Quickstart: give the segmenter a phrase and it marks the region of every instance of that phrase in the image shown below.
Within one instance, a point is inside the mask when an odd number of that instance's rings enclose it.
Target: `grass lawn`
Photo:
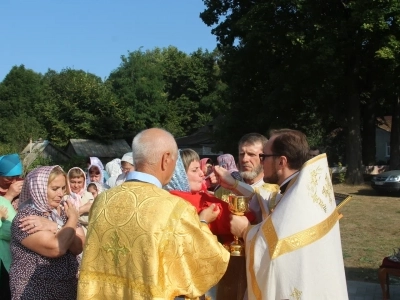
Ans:
[[[342,244],[344,261],[347,279],[352,280],[373,282],[378,283],[377,271],[383,258],[393,253],[393,248],[400,248],[400,195],[378,195],[367,183],[359,186],[350,186],[342,184],[338,184],[334,185],[334,192],[344,193],[352,195],[352,200],[344,206],[341,211],[344,216],[340,221]],[[400,284],[400,280],[393,279],[393,283]]]

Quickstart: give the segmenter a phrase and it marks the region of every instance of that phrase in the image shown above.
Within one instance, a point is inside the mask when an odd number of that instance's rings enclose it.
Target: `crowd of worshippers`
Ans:
[[[220,155],[215,163],[209,158],[201,159],[196,151],[189,149],[178,149],[174,137],[164,129],[152,128],[138,133],[132,141],[132,151],[103,165],[98,157],[88,157],[86,168],[74,167],[65,172],[60,166],[40,166],[25,174],[18,154],[0,155],[0,299],[250,299],[348,299],[336,212],[331,202],[333,191],[326,178],[329,173],[326,155],[310,155],[305,135],[298,131],[286,129],[272,132],[270,139],[258,133],[245,134],[238,142],[238,164],[231,154]],[[238,275],[228,246],[234,241],[234,235],[240,238],[245,248],[247,265]],[[325,231],[288,250],[278,244],[288,236],[304,235],[304,231],[313,226],[321,226]],[[249,211],[242,216],[231,215],[227,198],[231,194],[242,195],[250,198]],[[325,188],[319,190],[315,171]],[[238,286],[247,286],[247,290],[237,290]],[[317,195],[321,202],[315,205]]]

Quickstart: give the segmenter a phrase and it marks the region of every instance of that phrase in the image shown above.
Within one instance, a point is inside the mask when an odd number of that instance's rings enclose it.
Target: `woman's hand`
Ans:
[[[11,184],[8,189],[5,195],[3,196],[7,199],[11,201],[13,199],[18,196],[21,192],[22,186],[23,186],[23,182],[21,179],[20,181],[16,181]]]
[[[208,223],[210,223],[214,221],[218,216],[220,213],[220,207],[213,203],[208,207],[203,210],[199,213],[199,218],[200,220],[204,220]]]
[[[8,211],[6,207],[2,206],[0,206],[0,218],[2,221],[7,219],[8,215]]]
[[[27,217],[20,219],[20,223],[19,227],[22,231],[26,231],[30,234],[34,233],[38,231],[50,231],[54,233],[57,231],[57,223],[50,220],[44,217],[32,215]]]
[[[70,219],[76,219],[77,222],[79,216],[79,212],[78,210],[73,203],[69,200],[68,200],[64,202],[64,210],[69,220]]]

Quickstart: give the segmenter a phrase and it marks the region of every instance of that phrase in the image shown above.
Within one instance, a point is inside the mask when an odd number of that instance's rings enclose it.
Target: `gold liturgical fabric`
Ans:
[[[97,198],[91,210],[88,231],[79,278],[78,299],[84,300],[95,299],[174,299],[175,296],[184,295],[189,298],[197,298],[218,282],[226,270],[230,254],[217,240],[206,225],[199,222],[199,218],[193,206],[179,197],[174,196],[154,185],[142,182],[126,182],[122,185],[104,192]]]

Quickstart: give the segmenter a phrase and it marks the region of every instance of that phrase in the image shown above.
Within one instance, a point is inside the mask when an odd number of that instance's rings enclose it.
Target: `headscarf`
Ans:
[[[78,167],[74,167],[70,169],[67,174],[67,184],[69,192],[70,192],[69,197],[71,201],[78,209],[81,205],[81,199],[84,194],[86,190],[86,175],[84,171],[80,168]],[[69,183],[70,177],[69,175],[72,169],[78,169],[83,175],[84,180],[84,184],[81,190],[77,193],[72,192],[70,185],[70,181]]]
[[[242,181],[243,181],[243,179],[238,170],[236,166],[235,160],[233,156],[230,154],[224,154],[217,157],[218,165],[224,168],[230,172],[231,176],[237,180]],[[219,185],[215,188],[214,193],[219,189],[222,187]]]
[[[212,163],[212,162],[210,158],[204,158],[200,160],[200,169],[203,170],[207,163],[213,164]],[[203,174],[206,175],[208,174]]]
[[[15,154],[3,155],[5,156],[0,156],[0,176],[18,176],[22,174],[22,164],[21,162],[18,154],[14,153]]]
[[[185,168],[180,154],[182,150],[179,150],[179,153],[174,172],[171,181],[163,188],[169,191],[174,190],[189,192],[191,191]]]
[[[62,226],[65,225],[63,221],[55,208],[51,207],[48,202],[47,193],[48,182],[50,174],[55,167],[60,167],[57,165],[53,166],[47,166],[39,167],[28,173],[24,181],[23,186],[21,190],[19,201],[19,210],[28,205],[30,205],[36,210],[40,212],[49,212],[50,214],[48,218]]]
[[[100,181],[98,182],[102,183],[104,182],[104,178],[103,175],[104,177],[101,167],[102,165],[95,163],[93,164],[92,164],[88,167],[87,180],[87,184],[91,183],[92,182],[90,178],[90,169],[95,166],[96,167],[99,169],[100,175]]]
[[[90,157],[90,165],[98,165],[96,166],[100,167],[100,171],[104,170],[104,167],[101,161],[98,157]]]
[[[230,154],[224,154],[217,157],[218,165],[224,168],[230,172],[230,173],[234,172],[238,172],[238,169],[237,169],[234,157]]]
[[[134,165],[133,158],[133,152],[127,152],[129,153],[125,153],[122,158],[121,161],[127,162],[131,164],[132,165]]]
[[[114,159],[106,164],[106,170],[110,176],[111,177],[116,177],[122,173],[121,166],[121,159],[117,158]]]
[[[95,185],[97,189],[98,195],[104,191],[105,191],[105,190],[102,184],[101,184],[97,182],[92,182],[89,184],[93,184]]]

